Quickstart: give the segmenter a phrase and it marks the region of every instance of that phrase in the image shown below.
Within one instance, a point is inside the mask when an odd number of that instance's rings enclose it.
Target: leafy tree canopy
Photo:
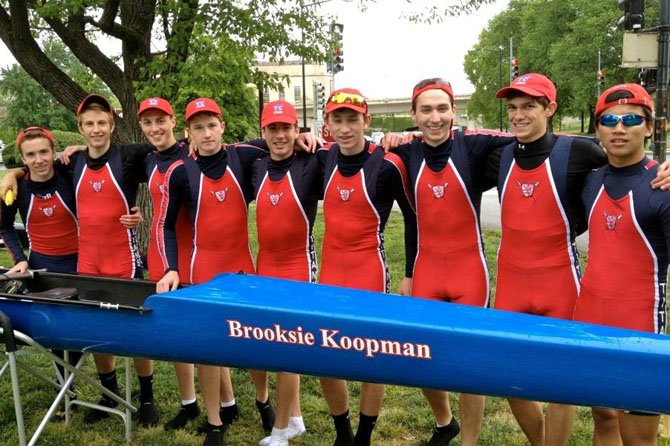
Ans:
[[[498,127],[499,104],[494,95],[499,88],[509,83],[509,42],[512,37],[514,57],[518,58],[521,72],[537,72],[545,74],[553,80],[558,90],[558,116],[591,116],[589,129],[593,129],[593,109],[597,96],[598,51],[601,55],[601,66],[605,73],[605,87],[624,82],[636,82],[638,70],[620,68],[623,33],[615,27],[621,13],[615,1],[605,0],[511,0],[507,10],[495,17],[481,34],[478,42],[466,56],[464,64],[465,72],[476,89],[468,105],[468,115],[481,116],[485,127]],[[647,0],[646,5],[646,28],[657,21],[659,0]]]

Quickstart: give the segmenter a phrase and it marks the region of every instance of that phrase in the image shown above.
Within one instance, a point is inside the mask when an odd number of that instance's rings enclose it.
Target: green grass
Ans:
[[[433,424],[431,412],[419,389],[394,386],[387,386],[383,410],[373,436],[374,444],[388,446],[405,445],[414,446],[425,445]],[[122,423],[117,419],[110,419],[93,426],[83,425],[80,414],[75,414],[71,425],[50,423],[39,443],[45,445],[116,445],[125,443]],[[304,376],[302,385],[301,400],[307,431],[306,435],[290,443],[295,446],[331,446],[334,436],[334,430],[316,378]],[[254,446],[264,436],[254,402],[255,396],[248,372],[235,369],[233,373],[233,382],[237,400],[241,410],[241,417],[226,434],[226,445],[231,446]],[[484,446],[517,445],[527,444],[504,399],[489,397],[487,401],[479,444]],[[37,426],[54,392],[26,373],[20,373],[24,411],[30,433]],[[134,426],[133,445],[161,446],[201,445],[204,438],[194,433],[199,421],[190,424],[186,430],[167,434],[160,427],[145,429]],[[178,409],[180,400],[172,365],[157,361],[154,385],[162,422],[167,421]],[[402,218],[394,211],[387,227],[385,243],[395,291],[404,271]],[[0,426],[0,445],[17,445],[17,439],[9,378],[5,375],[0,384]],[[588,408],[579,408],[569,444],[574,446],[591,445],[592,422]],[[499,231],[484,231],[492,282],[495,281],[495,255],[500,236]],[[354,429],[358,418],[357,400],[359,391],[358,383],[350,383],[351,411]],[[79,383],[80,398],[96,401],[99,395],[87,385]],[[49,370],[50,365],[43,357],[34,357],[29,361],[45,370]],[[457,395],[451,394],[451,402],[454,412],[458,418]],[[90,359],[83,369],[95,376],[95,368]],[[315,231],[317,242],[322,238],[323,226],[319,223]],[[0,264],[8,264],[9,259],[4,252],[0,258]],[[123,361],[118,361],[119,373],[122,377]],[[452,444],[461,444],[458,437]],[[666,439],[658,444],[670,444]],[[137,390],[137,384],[135,379],[132,386]]]

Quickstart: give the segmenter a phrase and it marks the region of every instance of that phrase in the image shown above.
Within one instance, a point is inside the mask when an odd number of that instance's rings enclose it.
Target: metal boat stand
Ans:
[[[101,410],[120,417],[124,424],[126,441],[130,443],[132,435],[132,414],[137,409],[131,404],[130,367],[130,359],[125,357],[125,399],[106,389],[98,382],[80,370],[86,358],[90,353],[84,352],[77,364],[73,366],[69,363],[67,350],[63,360],[25,334],[12,328],[11,320],[0,310],[0,345],[4,345],[4,354],[7,358],[0,367],[0,379],[8,370],[11,377],[19,446],[30,446],[35,445],[46,426],[56,412],[62,400],[65,407],[65,422],[70,423],[72,405],[78,405],[97,410]],[[58,392],[42,420],[28,442],[25,428],[20,390],[18,369],[25,371],[47,384],[55,388]],[[93,403],[72,399],[75,395],[69,388],[76,378],[80,379],[114,400],[121,406],[122,410],[103,406]],[[32,354],[43,354],[50,360],[64,367],[64,377],[58,377],[58,383],[19,358]]]

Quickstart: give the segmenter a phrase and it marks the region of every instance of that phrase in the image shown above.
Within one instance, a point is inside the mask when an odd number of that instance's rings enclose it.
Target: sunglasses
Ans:
[[[608,127],[614,127],[621,121],[625,127],[637,126],[643,123],[646,119],[644,116],[636,114],[617,115],[613,114],[603,114],[598,119],[599,124]]]
[[[367,103],[364,97],[356,94],[340,92],[341,93],[337,93],[329,98],[329,102],[337,104],[351,104],[355,106],[366,107],[367,109]]]

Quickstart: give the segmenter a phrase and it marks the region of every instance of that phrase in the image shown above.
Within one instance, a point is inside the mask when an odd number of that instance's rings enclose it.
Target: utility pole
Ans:
[[[661,0],[659,35],[658,58],[658,68],[656,98],[655,110],[656,114],[654,133],[653,148],[654,158],[658,161],[662,163],[666,158],[668,107],[668,94],[670,74],[670,0]]]

